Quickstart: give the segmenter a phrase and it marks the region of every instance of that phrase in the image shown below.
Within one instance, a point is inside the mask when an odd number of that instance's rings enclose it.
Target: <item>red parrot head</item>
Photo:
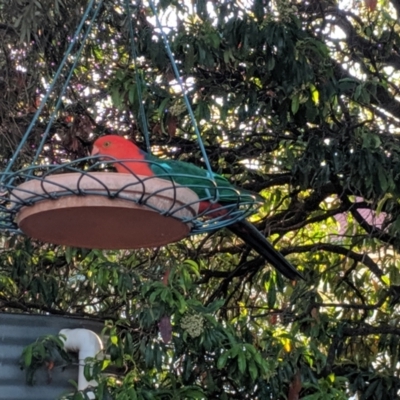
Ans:
[[[136,158],[140,159],[144,157],[143,156],[139,148],[135,144],[128,140],[123,137],[115,135],[109,135],[98,138],[94,143],[91,155],[108,155],[117,158],[123,159]]]
[[[127,173],[132,172],[137,175],[153,176],[153,174],[146,160],[146,154],[132,142],[118,135],[108,135],[99,138],[94,142],[91,154],[92,156],[96,155],[109,156],[115,159],[122,160],[126,160],[122,162],[116,162],[114,165],[119,173]],[[111,160],[107,157],[102,157],[101,160]],[[137,161],[130,161],[132,160],[139,160]]]

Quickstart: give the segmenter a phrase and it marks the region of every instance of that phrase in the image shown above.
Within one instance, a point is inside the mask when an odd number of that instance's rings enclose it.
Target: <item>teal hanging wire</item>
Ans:
[[[132,16],[130,11],[129,0],[125,0],[125,8],[129,23],[129,31],[131,46],[131,56],[134,63],[135,74],[136,80],[136,86],[138,95],[139,109],[139,114],[141,122],[142,130],[145,140],[147,151],[149,153],[151,153],[151,149],[146,114],[143,102],[142,90],[141,85],[143,81],[142,77],[140,75],[138,63],[138,55],[135,44],[135,38],[132,20]]]
[[[76,66],[80,58],[80,56],[85,46],[86,41],[89,34],[103,2],[103,0],[100,0],[98,5],[91,19],[84,35],[82,38],[80,47],[74,57],[75,58],[69,73],[59,94],[58,99],[55,106],[48,123],[45,131],[43,134],[42,139],[39,145],[35,157],[33,158],[32,165],[36,162],[43,148],[48,134],[51,128],[52,124],[61,105],[62,101],[62,97],[64,94],[73,75]],[[32,171],[28,174],[31,175]]]
[[[95,0],[91,0],[88,5],[87,9],[83,15],[81,20],[61,63],[59,67],[54,76],[53,80],[45,94],[27,130],[21,140],[15,151],[13,156],[8,163],[5,170],[1,174],[0,178],[0,182],[2,182],[6,179],[7,175],[10,171],[17,157],[28,138],[47,102],[50,95],[54,88],[57,81],[60,76],[69,56],[72,51],[78,37],[81,32],[84,25],[93,7]],[[100,5],[103,1],[101,0]],[[37,150],[37,155],[39,152]]]
[[[192,108],[185,89],[180,75],[166,35],[159,20],[158,15],[156,9],[152,0],[149,0],[149,4],[155,17],[156,21],[157,28],[159,29],[169,58],[177,81],[182,91],[183,96],[185,104],[187,109],[194,128],[207,170],[211,179],[213,179],[214,175],[209,162],[205,147],[202,140]]]

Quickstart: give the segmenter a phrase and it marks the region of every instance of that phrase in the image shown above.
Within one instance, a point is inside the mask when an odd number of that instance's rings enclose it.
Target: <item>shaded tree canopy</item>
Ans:
[[[242,2],[225,0],[182,2],[162,0],[156,6],[193,107],[212,168],[237,185],[262,194],[266,203],[251,220],[305,276],[305,282],[287,282],[237,239],[224,231],[198,236],[155,250],[101,252],[39,243],[17,236],[3,235],[0,256],[0,310],[5,311],[85,316],[107,321],[111,364],[118,369],[119,381],[99,375],[98,398],[135,399],[347,399],[355,394],[360,399],[398,399],[400,386],[398,373],[400,277],[397,256],[400,244],[400,172],[400,101],[400,54],[399,1],[251,0]],[[38,163],[57,163],[86,156],[92,139],[107,133],[122,133],[144,146],[143,131],[139,116],[138,84],[142,92],[152,148],[157,155],[204,165],[195,134],[149,5],[140,1],[131,4],[137,70],[141,78],[138,82],[124,0],[104,0]],[[0,160],[3,170],[28,126],[69,45],[88,2],[80,0],[0,0]],[[57,83],[15,167],[29,165],[63,84]],[[158,325],[164,316],[171,316],[173,327],[172,343],[161,341]],[[166,270],[171,270],[166,286],[160,281]]]

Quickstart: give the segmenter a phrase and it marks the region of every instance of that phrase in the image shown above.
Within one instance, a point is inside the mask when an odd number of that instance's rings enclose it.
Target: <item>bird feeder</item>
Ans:
[[[21,231],[31,237],[47,242],[78,247],[108,249],[128,249],[159,246],[182,239],[190,233],[191,224],[182,221],[189,221],[197,215],[198,207],[198,198],[194,192],[184,187],[171,186],[171,182],[156,178],[137,177],[130,174],[119,174],[103,172],[95,172],[86,174],[74,173],[59,174],[40,179],[28,180],[11,191],[11,201],[19,209],[16,213],[16,222]]]
[[[95,157],[88,157],[57,165],[45,165],[40,156],[68,85],[100,8],[90,0],[80,23],[57,72],[20,143],[4,171],[0,173],[0,230],[25,234],[35,239],[50,243],[80,247],[106,249],[127,249],[156,247],[177,241],[190,235],[215,230],[233,223],[255,212],[261,202],[252,195],[236,192],[233,186],[230,193],[220,193],[210,178],[205,178],[204,187],[205,197],[199,198],[193,187],[177,185],[174,176],[160,177],[147,177],[131,174],[104,172],[115,161],[105,161]],[[39,145],[30,166],[15,171],[14,166],[53,90],[60,76],[67,76]],[[210,177],[212,173],[196,122],[180,78],[177,68],[161,25],[155,14],[176,77],[182,88],[182,94],[190,115]],[[142,131],[148,143],[146,120],[140,93],[138,93]],[[227,194],[229,198],[229,204],[216,212],[214,207]],[[68,75],[62,73],[67,62],[75,54],[75,58]],[[211,205],[209,209],[200,210],[199,205],[205,202]],[[126,0],[126,8],[129,13],[129,4]],[[132,47],[135,41],[131,37]],[[155,8],[151,0],[150,5]]]
[[[115,161],[96,160],[87,170],[80,170],[76,167],[82,163],[81,159],[60,166],[54,165],[32,167],[4,176],[0,196],[0,229],[21,233],[44,242],[77,247],[105,249],[128,249],[157,247],[180,240],[191,234],[214,230],[231,223],[254,211],[258,204],[253,195],[236,191],[234,187],[224,189],[222,193],[216,189],[210,190],[209,178],[196,178],[196,188],[203,183],[207,195],[201,198],[188,186],[183,187],[174,182],[173,176],[164,177],[148,177],[127,173],[99,172]],[[216,212],[215,208],[199,211],[199,204],[205,201],[211,205],[219,200],[223,201],[225,195],[232,202]]]

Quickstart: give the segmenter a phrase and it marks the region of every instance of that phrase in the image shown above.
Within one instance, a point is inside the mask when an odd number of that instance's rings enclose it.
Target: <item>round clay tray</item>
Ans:
[[[140,181],[130,174],[95,172],[87,174],[72,173],[49,176],[42,180],[30,180],[16,187],[11,193],[10,200],[18,205],[32,199],[32,205],[22,207],[17,214],[16,221],[20,229],[30,237],[46,242],[77,247],[104,249],[127,249],[157,247],[180,240],[188,235],[191,228],[190,224],[183,223],[180,218],[189,219],[197,216],[199,199],[193,191],[162,179],[141,177],[144,181]],[[149,206],[139,205],[129,200],[124,200],[121,196],[134,200],[144,199]],[[151,207],[172,213],[174,217],[162,215]],[[107,195],[108,191],[114,192],[120,190],[117,198],[111,198]],[[49,193],[53,196],[69,193],[56,199],[50,199]],[[79,190],[84,191],[82,195],[74,194]],[[94,195],[95,191],[104,195]]]

